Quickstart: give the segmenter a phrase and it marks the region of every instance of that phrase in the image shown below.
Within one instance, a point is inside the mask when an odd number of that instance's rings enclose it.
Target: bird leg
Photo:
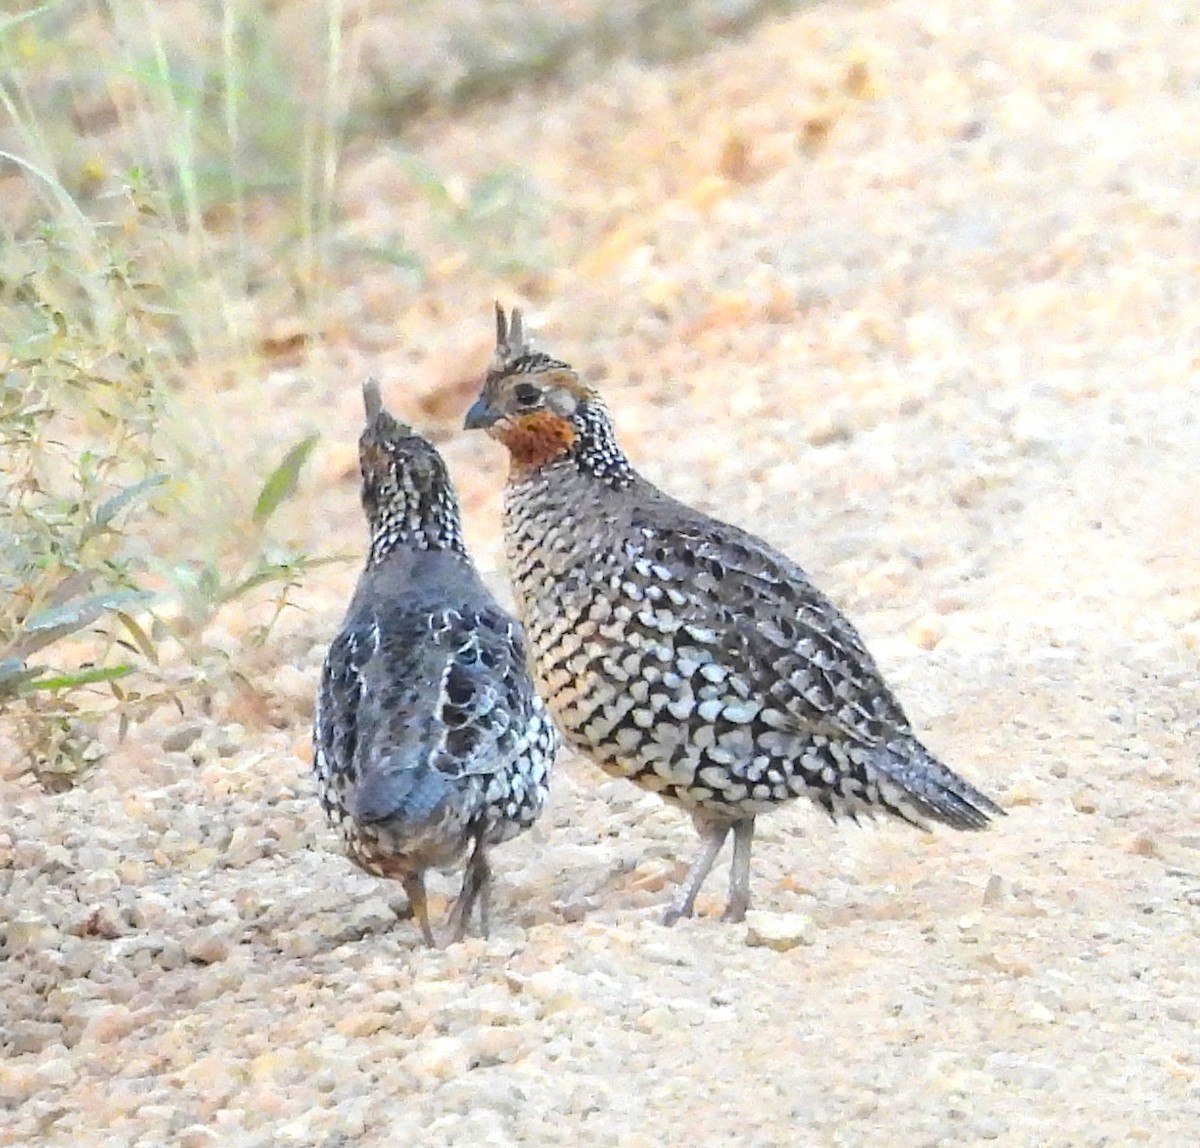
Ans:
[[[460,941],[466,933],[473,908],[478,901],[481,935],[487,937],[490,925],[491,874],[483,840],[482,826],[475,836],[474,848],[465,868],[461,892],[450,914],[450,943]]]
[[[730,875],[729,898],[722,919],[729,922],[742,922],[750,904],[750,872],[751,850],[754,831],[754,817],[749,817],[733,823],[734,844]]]
[[[702,851],[692,865],[677,897],[665,912],[662,923],[670,927],[682,917],[690,917],[693,913],[695,899],[729,833],[731,826],[729,822],[712,822],[696,818],[696,825],[702,841]]]
[[[424,941],[431,947],[436,947],[436,942],[428,919],[428,906],[423,872],[419,871],[415,873],[401,875],[400,879],[408,897],[412,913],[419,925]]]

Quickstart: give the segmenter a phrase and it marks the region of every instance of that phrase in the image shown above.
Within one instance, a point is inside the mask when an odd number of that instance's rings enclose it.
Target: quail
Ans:
[[[470,849],[459,895],[449,918],[450,940],[462,939],[476,904],[483,932],[488,928],[490,883],[489,848],[531,826],[543,808],[559,736],[530,679],[521,628],[485,588],[464,545],[458,500],[441,457],[433,444],[383,409],[378,383],[370,379],[364,386],[366,425],[359,439],[362,502],[370,532],[368,556],[343,623],[324,660],[313,730],[315,771],[321,803],[332,825],[340,830],[350,859],[368,873],[401,881],[426,943],[434,944],[425,891],[425,870],[454,867]]]
[[[497,306],[497,348],[479,396],[465,418],[467,429],[484,429],[508,449],[510,466],[504,498],[504,531],[510,573],[531,653],[534,678],[567,739],[611,775],[627,778],[690,812],[703,844],[665,918],[667,924],[692,914],[697,894],[731,831],[733,850],[726,920],[742,920],[750,903],[750,863],[755,817],[793,798],[806,795],[834,817],[887,813],[924,829],[931,820],[964,830],[983,829],[1002,809],[938,760],[919,741],[855,628],[795,562],[742,529],[708,517],[663,493],[635,471],[619,446],[606,404],[570,365],[532,348],[517,309],[509,320]]]

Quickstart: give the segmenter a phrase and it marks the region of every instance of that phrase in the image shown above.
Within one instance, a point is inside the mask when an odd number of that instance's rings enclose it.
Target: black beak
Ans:
[[[485,398],[481,396],[469,409],[464,420],[464,429],[471,430],[486,429],[498,421],[499,416],[487,402]]]

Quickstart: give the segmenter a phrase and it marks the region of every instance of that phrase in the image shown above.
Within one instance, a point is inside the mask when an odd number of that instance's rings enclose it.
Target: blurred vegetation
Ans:
[[[28,768],[48,789],[66,788],[101,756],[104,742],[163,705],[208,707],[215,691],[242,673],[237,657],[206,642],[206,628],[232,601],[252,600],[263,623],[244,636],[247,649],[263,642],[303,576],[320,559],[280,544],[273,528],[277,512],[291,497],[317,437],[305,435],[255,478],[244,457],[229,467],[247,489],[229,491],[228,473],[213,462],[231,451],[185,420],[179,397],[210,368],[262,373],[250,300],[267,266],[280,257],[290,284],[319,284],[320,237],[329,227],[340,109],[335,89],[308,103],[249,5],[226,5],[188,53],[164,36],[168,15],[148,0],[72,3],[63,0],[24,7],[0,19],[0,178],[25,197],[0,206],[0,715]],[[254,233],[254,212],[266,201],[282,215],[265,237]],[[311,322],[320,299],[297,292]],[[331,39],[329,74],[341,68]]]
[[[187,395],[230,379],[261,380],[280,351],[316,347],[348,255],[398,269],[417,293],[434,243],[497,275],[520,275],[552,261],[541,241],[546,206],[518,163],[465,180],[439,171],[392,139],[426,229],[414,244],[406,217],[398,218],[393,241],[369,243],[340,235],[335,207],[339,164],[350,132],[398,132],[416,115],[484,100],[619,55],[659,58],[694,51],[798,3],[787,0],[633,0],[590,7],[462,0],[379,7],[412,43],[372,58],[371,12],[351,17],[342,0],[305,4],[283,0],[11,0],[0,20],[0,753],[7,737],[47,789],[69,787],[125,730],[161,706],[207,710],[222,687],[249,673],[236,654],[207,641],[206,630],[234,602],[251,604],[258,625],[244,636],[247,648],[262,644],[309,569],[327,559],[282,543],[279,512],[293,497],[316,436],[304,435],[266,462],[237,456],[254,444],[218,442],[186,417]],[[266,332],[264,317],[286,317],[283,338]]]
[[[393,129],[431,110],[456,110],[509,96],[531,85],[569,77],[583,78],[600,73],[616,59],[653,63],[689,57],[746,32],[764,21],[813,5],[817,0],[595,0],[561,5],[533,0],[461,0],[457,3],[433,1],[409,6],[411,51],[406,53],[407,67],[396,68],[391,60],[369,61],[371,88],[357,113]],[[421,52],[421,41],[431,46]]]
[[[139,280],[95,234],[89,247],[45,224],[36,235],[10,245],[0,280],[0,312],[9,346],[0,376],[0,711],[27,757],[28,768],[49,789],[65,788],[101,755],[97,731],[104,718],[113,717],[118,735],[159,706],[203,699],[237,666],[203,642],[204,627],[230,602],[267,587],[274,595],[274,610],[248,644],[261,643],[305,571],[320,560],[271,545],[269,521],[291,494],[315,436],[298,441],[262,483],[246,522],[224,529],[219,555],[179,546],[187,530],[178,445],[168,434],[169,381],[179,366],[169,340],[161,338],[161,285]]]

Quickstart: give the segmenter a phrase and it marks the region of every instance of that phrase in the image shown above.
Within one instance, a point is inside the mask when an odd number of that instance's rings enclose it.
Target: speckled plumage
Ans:
[[[457,500],[441,457],[431,443],[384,411],[375,382],[364,387],[368,421],[360,439],[363,504],[371,531],[369,555],[344,622],[325,659],[314,722],[314,764],[321,802],[332,824],[341,831],[350,858],[367,872],[403,882],[426,941],[434,943],[425,904],[424,871],[455,865],[470,848],[462,889],[451,919],[451,939],[461,938],[476,903],[486,932],[489,878],[488,849],[531,825],[545,804],[558,735],[530,680],[520,628],[484,587],[464,547]]]
[[[741,529],[709,518],[664,494],[635,472],[619,447],[604,402],[566,364],[530,350],[517,312],[510,328],[499,312],[497,357],[466,425],[485,428],[509,448],[511,467],[505,498],[505,532],[511,576],[530,647],[535,680],[569,740],[611,774],[630,779],[691,811],[705,845],[667,919],[691,914],[696,895],[729,831],[735,836],[728,918],[741,919],[749,903],[749,862],[755,816],[793,798],[806,795],[835,816],[885,812],[922,827],[930,819],[961,829],[982,829],[1000,810],[990,799],[935,759],[921,744],[853,626],[793,561]]]

